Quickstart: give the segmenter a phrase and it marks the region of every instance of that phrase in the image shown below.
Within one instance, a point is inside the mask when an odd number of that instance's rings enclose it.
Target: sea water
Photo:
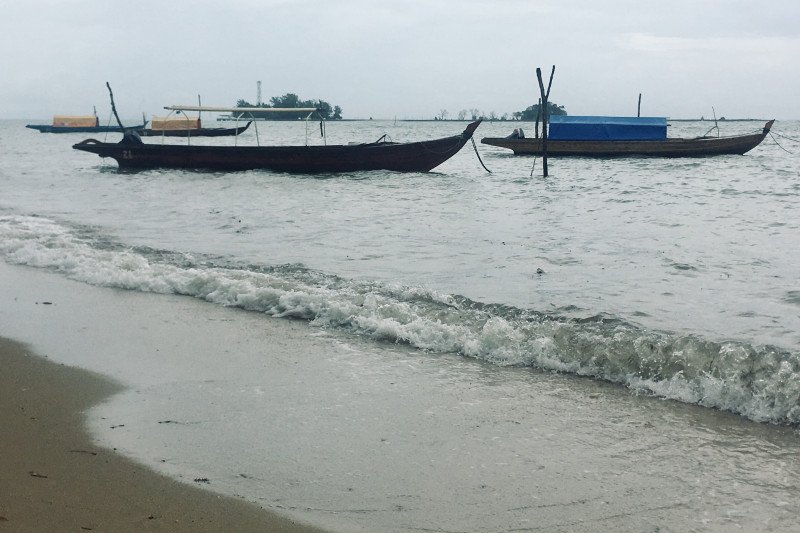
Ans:
[[[221,319],[220,339],[269,319],[300,319],[309,326],[299,331],[328,357],[294,360],[290,375],[274,365],[269,374],[254,380],[251,357],[226,368],[226,385],[203,385],[190,364],[182,368],[190,376],[119,397],[98,411],[96,421],[123,413],[130,419],[152,420],[165,409],[194,424],[167,424],[121,435],[94,426],[103,440],[146,462],[158,463],[157,449],[183,460],[151,465],[178,477],[201,469],[220,481],[215,488],[342,530],[460,530],[659,528],[791,527],[799,507],[796,423],[800,422],[800,219],[800,122],[777,122],[774,135],[747,155],[694,159],[549,159],[549,177],[541,177],[541,160],[477,144],[489,174],[480,165],[471,144],[431,173],[366,172],[334,175],[159,170],[119,172],[114,162],[71,149],[84,135],[47,135],[24,129],[22,121],[0,123],[0,256],[8,263],[41,269],[85,285],[196,298],[192,315],[240,311]],[[456,134],[464,122],[329,122],[327,143],[369,142],[385,134],[399,142]],[[280,144],[321,143],[315,124],[260,123],[259,141]],[[704,135],[713,122],[674,122],[670,136]],[[482,123],[475,136],[505,136],[518,123]],[[762,122],[722,123],[724,135],[760,130]],[[124,380],[126,373],[108,361],[106,372]],[[252,129],[235,142],[255,144]]]

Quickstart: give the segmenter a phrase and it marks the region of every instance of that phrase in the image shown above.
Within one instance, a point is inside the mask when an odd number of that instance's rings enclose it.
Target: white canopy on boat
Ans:
[[[308,145],[308,122],[312,113],[319,110],[316,108],[276,108],[254,107],[234,107],[204,106],[200,105],[194,106],[172,105],[163,108],[170,111],[170,115],[174,112],[210,112],[233,113],[240,114],[235,117],[230,117],[230,120],[249,120],[267,120],[263,117],[257,118],[251,113],[279,112],[292,113],[309,113],[305,120],[306,128],[306,145]],[[325,136],[324,118],[320,125],[322,135],[327,145],[327,139]],[[260,142],[257,124],[255,130],[257,144],[260,146]],[[235,136],[234,144],[238,142],[238,136]],[[246,116],[249,112],[250,116]]]
[[[313,112],[318,110],[315,108],[275,108],[253,107],[226,107],[204,106],[165,106],[164,109],[175,111],[192,111],[201,112],[205,111],[210,112],[225,112],[232,113],[241,112],[245,113],[250,112],[308,112]]]

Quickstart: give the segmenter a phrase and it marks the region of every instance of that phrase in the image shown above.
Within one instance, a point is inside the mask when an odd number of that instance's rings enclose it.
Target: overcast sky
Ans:
[[[642,93],[642,115],[679,118],[716,117],[800,119],[800,0],[143,0],[0,0],[0,67],[0,118],[50,119],[53,114],[91,114],[94,105],[103,121],[110,112],[105,82],[110,81],[122,117],[162,114],[165,104],[195,105],[199,93],[205,105],[233,106],[240,97],[255,103],[257,82],[262,81],[262,100],[292,92],[304,99],[322,99],[343,109],[344,118],[431,118],[446,109],[452,119],[463,108],[501,115],[523,109],[539,100],[536,66],[548,76],[552,65],[557,66],[550,97],[573,115],[636,115],[638,94]]]

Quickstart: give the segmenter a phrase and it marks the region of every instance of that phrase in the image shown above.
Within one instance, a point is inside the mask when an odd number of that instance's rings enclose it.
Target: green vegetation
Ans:
[[[337,120],[342,119],[342,109],[338,106],[331,106],[328,102],[321,100],[301,100],[295,93],[288,93],[282,96],[270,98],[270,104],[263,103],[259,105],[254,105],[242,99],[237,101],[236,107],[285,108],[316,108],[318,114],[311,118],[317,118],[321,117],[327,120]],[[242,113],[233,113],[233,115],[242,118],[248,118],[252,113],[252,117],[269,120],[290,120],[305,119],[308,114],[307,112],[302,112],[294,113],[290,112],[274,113],[266,112],[262,113],[256,112],[246,114]]]
[[[537,103],[527,108],[523,111],[513,113],[514,120],[535,121],[538,115],[541,120],[540,109],[540,104]],[[564,106],[560,106],[552,102],[548,102],[548,112],[549,116],[558,115],[566,115],[568,114],[564,108]]]

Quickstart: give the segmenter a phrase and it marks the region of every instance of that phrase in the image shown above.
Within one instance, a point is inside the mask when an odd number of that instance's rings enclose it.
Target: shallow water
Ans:
[[[616,514],[629,494],[644,494],[628,513],[652,518],[647,524],[702,528],[703,512],[710,524],[786,524],[783,513],[796,507],[797,489],[790,475],[797,449],[794,432],[771,426],[800,422],[800,287],[796,267],[800,254],[798,166],[800,123],[777,122],[781,150],[770,138],[747,155],[701,159],[550,159],[548,179],[540,176],[541,162],[478,144],[490,175],[481,168],[470,145],[431,174],[368,173],[300,176],[263,172],[217,173],[178,171],[117,172],[115,164],[69,148],[83,135],[43,135],[6,120],[0,128],[0,254],[6,262],[44,268],[85,284],[196,297],[200,313],[215,314],[220,305],[305,320],[334,348],[328,358],[301,361],[304,379],[289,386],[267,374],[250,384],[249,363],[228,369],[231,385],[207,387],[188,377],[117,398],[107,412],[152,421],[162,403],[188,420],[202,413],[239,412],[233,420],[206,416],[190,468],[216,463],[229,491],[335,524],[347,508],[344,528],[369,527],[407,529],[490,530],[545,527],[584,528],[563,520],[564,508],[598,525],[608,490]],[[462,123],[348,122],[328,124],[329,143],[375,140],[384,133],[399,141],[450,135],[464,128]],[[185,449],[192,430],[164,425],[140,434],[102,437],[146,462],[154,448]],[[277,403],[283,423],[268,439],[283,451],[275,455],[252,445],[265,437],[261,411]],[[304,123],[260,125],[260,138],[304,143]],[[219,335],[241,333],[240,325],[269,319],[259,314],[237,313]],[[282,472],[268,484],[235,477],[245,456],[263,478]],[[673,123],[673,136],[705,134],[707,123]],[[506,135],[510,124],[481,124],[477,137]],[[726,133],[748,132],[762,124],[734,121],[723,126]],[[302,467],[282,462],[292,449],[302,449]],[[405,384],[399,395],[387,395],[387,383]],[[222,430],[238,436],[223,442],[211,437]],[[411,473],[396,461],[420,460]],[[108,371],[138,381],[108,362]],[[327,405],[331,416],[310,416]],[[215,455],[222,444],[234,453]],[[238,142],[255,142],[252,131]],[[326,442],[324,452],[310,443]],[[669,500],[663,511],[654,503]]]

